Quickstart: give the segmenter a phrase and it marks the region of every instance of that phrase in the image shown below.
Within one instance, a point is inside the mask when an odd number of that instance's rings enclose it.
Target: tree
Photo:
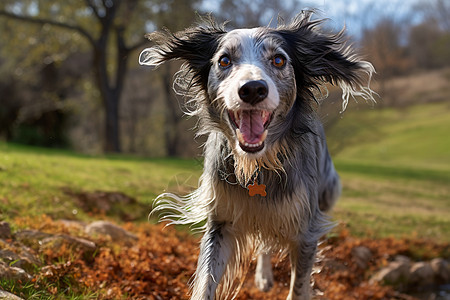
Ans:
[[[126,1],[118,0],[85,0],[84,2],[75,0],[59,1],[25,0],[21,1],[5,1],[0,12],[0,16],[12,19],[21,22],[26,22],[38,25],[47,25],[78,33],[86,41],[92,53],[92,67],[96,85],[99,91],[105,113],[105,142],[104,149],[108,152],[121,152],[119,121],[119,112],[120,100],[128,65],[129,54],[134,50],[143,46],[145,42],[143,36],[145,25],[145,18],[136,18],[137,22],[129,22],[135,15],[151,8],[147,1],[131,0]],[[135,32],[131,31],[139,24],[141,28]],[[130,28],[132,23],[134,28]]]
[[[363,35],[362,44],[365,51],[373,64],[379,75],[380,89],[378,92],[382,97],[386,91],[386,83],[388,79],[396,75],[404,74],[406,70],[408,70],[410,63],[406,50],[406,47],[402,45],[401,40],[402,27],[392,19],[388,18],[385,18],[380,20],[374,28],[366,29]]]
[[[425,1],[423,0],[418,2],[414,8],[423,15],[421,23],[412,27],[409,36],[409,40],[412,58],[419,68],[436,68],[449,65],[450,57],[450,26],[450,3],[447,1],[439,0]]]
[[[158,70],[158,74],[161,80],[162,90],[166,98],[165,105],[165,124],[164,128],[165,146],[166,155],[173,157],[181,155],[180,151],[185,151],[186,145],[182,144],[182,136],[186,134],[186,122],[184,122],[182,110],[177,97],[173,90],[173,75],[180,66],[180,62],[172,62],[163,66]],[[159,27],[164,27],[174,32],[181,30],[193,24],[198,19],[193,8],[199,8],[200,0],[158,0],[153,8],[156,13],[152,17],[153,23]]]
[[[415,26],[410,29],[409,38],[409,44],[410,54],[413,61],[417,67],[425,69],[430,69],[439,66],[438,58],[435,54],[436,46],[436,41],[438,41],[441,35],[441,33],[437,25],[432,20],[427,20],[427,21]]]
[[[424,18],[429,21],[434,21],[438,26],[442,30],[446,32],[450,32],[450,3],[445,0],[419,0],[416,5],[415,9],[422,11]]]

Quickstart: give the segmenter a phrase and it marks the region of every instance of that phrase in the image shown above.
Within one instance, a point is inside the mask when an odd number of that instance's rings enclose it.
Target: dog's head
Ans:
[[[280,133],[294,117],[308,119],[314,103],[313,89],[326,82],[340,86],[343,91],[343,110],[350,95],[373,100],[371,91],[364,78],[369,80],[373,70],[372,64],[360,60],[345,43],[342,32],[335,34],[319,33],[317,26],[322,21],[311,21],[311,12],[302,12],[288,25],[281,25],[274,29],[265,27],[227,31],[211,21],[209,25],[190,28],[174,35],[167,31],[147,35],[156,45],[141,52],[140,63],[144,65],[157,66],[168,60],[180,59],[185,62],[176,82],[179,86],[183,87],[190,97],[195,99],[196,111],[203,121],[203,130],[220,130],[227,138],[235,156],[257,160],[271,152],[271,156],[276,160],[277,154],[272,151],[280,137]],[[291,112],[296,107],[296,116]]]

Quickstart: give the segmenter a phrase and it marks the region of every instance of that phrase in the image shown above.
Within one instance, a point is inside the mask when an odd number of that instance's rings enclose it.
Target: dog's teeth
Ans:
[[[234,117],[236,122],[239,122],[239,112],[238,111],[234,111]]]
[[[268,132],[267,128],[263,133],[260,140],[261,143],[266,139]]]
[[[238,140],[240,144],[246,146],[244,147],[255,148],[260,147],[263,143],[267,136],[268,131],[266,129],[263,133],[259,142],[253,144],[246,142],[240,130],[238,129],[236,129],[236,135]]]
[[[236,135],[238,139],[241,144],[245,144],[245,141],[241,132],[239,129],[236,129]]]
[[[263,141],[261,141],[259,142],[254,144],[244,143],[242,144],[245,145],[247,147],[253,148],[260,147],[263,143]]]

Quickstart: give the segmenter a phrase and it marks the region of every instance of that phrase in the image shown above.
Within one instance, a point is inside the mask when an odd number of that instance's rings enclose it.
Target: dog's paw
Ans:
[[[266,292],[270,290],[273,287],[274,283],[273,275],[271,269],[269,273],[270,274],[262,274],[256,273],[255,278],[255,284],[257,288],[261,291]]]
[[[258,289],[264,292],[268,291],[272,288],[274,284],[274,280],[272,270],[270,259],[270,255],[264,254],[263,254],[258,257],[255,276],[255,284]]]

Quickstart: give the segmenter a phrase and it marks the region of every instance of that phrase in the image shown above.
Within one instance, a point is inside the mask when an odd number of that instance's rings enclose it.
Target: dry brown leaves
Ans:
[[[36,282],[61,282],[61,285],[52,286],[50,292],[56,293],[58,288],[64,288],[67,281],[73,291],[77,286],[80,290],[97,291],[100,299],[116,299],[121,297],[128,299],[188,299],[189,281],[195,270],[198,252],[199,239],[186,232],[174,230],[174,228],[148,224],[141,225],[125,224],[124,228],[138,235],[139,239],[132,247],[121,246],[98,240],[93,241],[100,245],[94,260],[86,263],[81,254],[70,253],[68,249],[61,249],[52,253],[45,252],[46,267],[42,268],[37,276]],[[358,239],[351,236],[343,229],[340,234],[323,242],[321,246],[322,259],[318,265],[321,270],[314,275],[314,288],[318,299],[359,299],[412,299],[411,297],[395,292],[392,288],[369,284],[370,275],[398,254],[414,257],[418,252],[426,254],[424,258],[430,258],[446,251],[444,246],[423,241],[387,238],[375,240],[367,239]],[[274,273],[276,282],[270,293],[263,293],[254,288],[252,271],[247,277],[238,299],[285,299],[288,293],[289,275],[289,264],[286,259],[275,264]],[[361,270],[355,262],[351,250],[359,246],[364,246],[370,249],[372,255],[367,268]],[[55,225],[50,219],[40,225],[53,231],[68,230]]]

